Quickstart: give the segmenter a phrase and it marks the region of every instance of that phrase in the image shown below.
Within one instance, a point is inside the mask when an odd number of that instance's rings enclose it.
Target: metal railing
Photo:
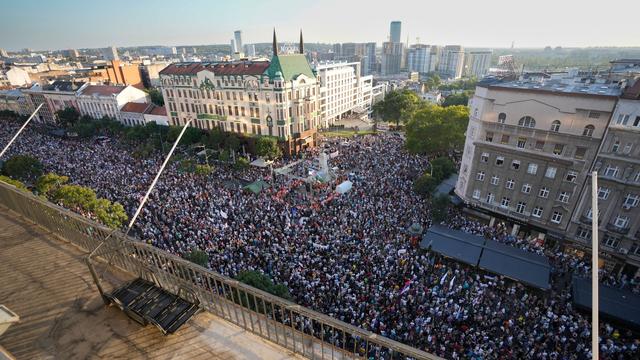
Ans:
[[[112,266],[131,275],[153,281],[166,290],[178,295],[187,296],[187,300],[198,301],[203,309],[237,325],[250,332],[286,348],[299,355],[313,359],[440,359],[439,357],[351,325],[270,294],[204,268],[116,231],[95,253],[107,271],[106,258],[111,259]],[[0,181],[0,204],[29,219],[41,227],[89,252],[94,251],[112,231],[99,224],[27,192],[19,190]]]

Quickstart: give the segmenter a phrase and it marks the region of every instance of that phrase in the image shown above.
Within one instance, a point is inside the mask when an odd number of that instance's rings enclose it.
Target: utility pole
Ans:
[[[599,360],[599,283],[598,279],[599,275],[598,268],[599,249],[598,232],[598,220],[599,216],[598,209],[598,186],[597,171],[593,171],[592,174],[592,252],[592,329],[591,333],[592,339],[592,360]]]

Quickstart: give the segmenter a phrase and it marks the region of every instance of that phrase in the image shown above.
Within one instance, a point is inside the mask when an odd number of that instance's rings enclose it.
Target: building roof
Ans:
[[[195,75],[199,72],[205,70],[213,71],[217,75],[259,75],[263,74],[270,64],[269,61],[239,61],[237,62],[227,62],[211,63],[203,62],[181,63],[174,63],[169,65],[159,72],[162,75]]]
[[[88,85],[83,91],[82,89],[81,95],[86,95],[91,96],[95,95],[100,96],[107,96],[116,95],[123,91],[127,86],[121,86],[99,85]]]
[[[299,75],[303,74],[308,77],[315,78],[315,75],[306,57],[302,54],[288,54],[286,55],[279,55],[272,58],[271,64],[265,73],[267,75],[271,78],[274,78],[279,71],[286,82],[296,79]]]
[[[124,112],[139,113],[143,114],[146,113],[153,104],[144,103],[128,102],[122,107],[120,111]]]
[[[85,83],[85,82],[62,81],[58,80],[49,85],[45,85],[42,89],[44,91],[55,91],[74,92],[81,88]]]
[[[163,106],[153,106],[151,110],[148,113],[148,114],[161,116],[166,116],[167,114],[166,108]]]
[[[634,84],[626,88],[622,96],[621,97],[625,99],[636,100],[640,100],[640,78],[636,79]]]
[[[505,89],[527,91],[545,92],[549,93],[594,96],[601,96],[618,97],[621,93],[621,87],[616,83],[605,83],[577,82],[570,82],[559,80],[531,81],[501,81],[497,81],[488,83],[479,83],[478,86],[486,87],[492,89]]]

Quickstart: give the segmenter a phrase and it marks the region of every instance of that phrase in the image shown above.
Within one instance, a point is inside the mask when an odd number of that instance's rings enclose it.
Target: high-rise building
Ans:
[[[234,39],[231,39],[230,42],[231,51],[231,55],[235,54],[237,51],[236,44]]]
[[[315,65],[315,69],[320,80],[320,126],[325,127],[331,126],[334,122],[347,114],[357,114],[366,116],[371,107],[372,97],[372,84],[373,80],[372,76],[361,76],[361,62],[327,62]]]
[[[251,58],[256,56],[256,51],[255,44],[249,44],[245,45],[245,53],[247,57]]]
[[[7,51],[4,49],[0,48],[0,57],[9,57]]]
[[[68,49],[70,50],[65,50],[62,52],[63,56],[73,60],[77,59],[79,57],[79,53],[78,50],[74,49]]]
[[[370,42],[365,44],[365,55],[367,59],[367,61],[366,61],[368,65],[364,70],[364,74],[367,75],[371,74],[377,71],[376,43],[374,42]]]
[[[342,44],[338,43],[334,44],[333,43],[333,47],[334,59],[337,59],[342,56]]]
[[[398,74],[400,73],[401,66],[403,53],[403,43],[384,42],[382,48],[382,53],[381,74],[384,76]]]
[[[242,52],[244,48],[243,46],[242,37],[242,32],[241,30],[237,30],[234,32],[235,46],[235,52]]]
[[[582,195],[586,194],[590,180],[588,175],[594,165],[607,180],[601,184],[604,199],[615,189],[621,193],[603,208],[602,216],[614,223],[602,222],[602,228],[613,236],[609,245],[612,249],[623,243],[628,244],[636,240],[630,229],[638,229],[638,223],[631,225],[624,217],[629,216],[620,204],[637,204],[634,200],[624,201],[625,193],[636,194],[626,183],[633,183],[634,173],[640,171],[637,161],[627,169],[620,158],[628,141],[633,148],[638,142],[621,133],[610,136],[611,143],[604,142],[604,155],[597,157],[604,140],[611,132],[608,126],[621,90],[617,83],[595,82],[580,77],[561,79],[547,78],[543,81],[527,80],[479,84],[470,103],[470,114],[460,172],[455,191],[472,209],[488,215],[492,226],[498,218],[506,223],[513,235],[519,235],[526,239],[553,239],[558,242],[563,241],[570,223],[575,223],[574,229],[583,243],[588,236],[589,220],[580,219],[582,215],[589,216],[587,202],[583,200],[582,214],[575,211]],[[625,109],[619,113],[631,113]]]
[[[462,77],[464,66],[464,61],[465,55],[463,47],[459,45],[446,45],[440,54],[439,67],[438,71],[442,77],[447,78],[454,79],[458,79]]]
[[[342,43],[341,46],[341,58],[347,59],[352,57],[356,55],[357,44],[355,43]]]
[[[401,41],[401,21],[392,21],[390,24],[390,42],[395,43],[400,43]]]
[[[433,45],[430,48],[430,55],[429,68],[428,72],[436,72],[438,68],[439,64],[440,55],[442,51],[442,50],[441,46]]]
[[[111,46],[106,48],[103,50],[103,58],[108,61],[119,60],[119,58],[117,50],[115,46]]]
[[[483,77],[488,73],[491,61],[492,51],[471,51],[466,54],[465,65],[465,76],[474,76],[479,79]]]
[[[430,72],[431,64],[430,66],[431,54],[431,50],[429,45],[419,44],[414,44],[408,49],[407,54],[407,70],[411,72],[427,73]]]

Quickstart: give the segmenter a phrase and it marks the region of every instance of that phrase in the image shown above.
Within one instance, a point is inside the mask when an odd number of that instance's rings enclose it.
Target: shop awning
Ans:
[[[523,250],[491,240],[487,240],[480,260],[479,267],[488,271],[508,277],[538,288],[546,290],[550,288],[549,278],[550,272],[550,266],[547,257]]]
[[[421,247],[439,253],[443,255],[477,267],[484,241],[483,237],[478,236],[438,225],[435,225],[428,229],[420,245]]]
[[[640,329],[640,296],[629,291],[603,285],[599,285],[599,311],[601,315],[610,319],[634,328],[637,330]],[[592,286],[591,279],[587,279],[579,277],[574,277],[572,283],[572,301],[574,305],[585,310],[592,310],[591,293]]]

